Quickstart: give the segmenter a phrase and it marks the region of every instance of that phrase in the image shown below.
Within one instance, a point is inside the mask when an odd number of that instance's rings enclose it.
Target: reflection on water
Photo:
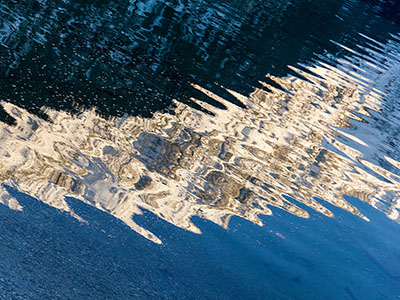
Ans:
[[[248,96],[226,89],[247,108],[237,106],[199,85],[192,87],[227,107],[220,109],[196,99],[192,100],[212,113],[206,114],[176,100],[173,114],[157,113],[151,118],[127,116],[120,118],[105,119],[92,110],[76,115],[50,109],[45,110],[50,120],[46,121],[9,102],[2,103],[5,110],[18,121],[16,126],[1,125],[0,180],[55,207],[69,212],[85,222],[69,208],[63,196],[71,195],[121,219],[134,230],[156,242],[162,242],[150,232],[134,223],[131,216],[141,213],[141,208],[149,210],[170,223],[194,232],[200,231],[190,220],[195,215],[211,220],[222,226],[228,226],[230,217],[236,215],[261,225],[258,214],[272,214],[269,207],[274,206],[303,218],[309,217],[304,205],[330,217],[335,216],[323,203],[327,202],[368,220],[357,208],[344,199],[343,195],[355,196],[384,212],[391,219],[399,221],[399,190],[400,168],[398,124],[400,115],[398,100],[400,85],[399,36],[394,36],[385,44],[363,37],[370,46],[356,49],[343,48],[348,54],[334,63],[326,63],[333,59],[326,56],[301,69],[292,68],[299,76],[277,77],[270,75]],[[15,209],[22,209],[15,200],[3,191],[1,202]],[[271,85],[266,82],[275,82],[279,89]]]

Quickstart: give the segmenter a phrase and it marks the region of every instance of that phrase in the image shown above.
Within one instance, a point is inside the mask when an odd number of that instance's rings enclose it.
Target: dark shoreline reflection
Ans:
[[[386,39],[393,28],[388,10],[396,15],[389,2],[379,1],[247,1],[221,1],[51,1],[7,1],[0,5],[0,98],[15,104],[43,117],[42,106],[73,112],[93,107],[105,117],[128,115],[150,116],[154,111],[165,111],[173,99],[202,109],[189,99],[194,97],[218,106],[218,103],[192,88],[192,84],[197,84],[236,104],[241,105],[237,100],[224,90],[221,86],[246,95],[253,91],[255,87],[262,88],[258,82],[265,80],[264,75],[283,76],[291,71],[286,66],[309,62],[320,54],[329,53],[340,55],[341,50],[331,40],[347,45],[361,45],[365,42],[357,33],[361,32],[382,41]],[[11,123],[10,116],[1,111],[0,118]]]

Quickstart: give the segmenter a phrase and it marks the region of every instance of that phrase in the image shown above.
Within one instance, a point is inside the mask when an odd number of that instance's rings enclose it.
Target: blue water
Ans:
[[[234,218],[229,230],[225,230],[214,224],[197,218],[193,221],[204,231],[200,236],[175,227],[147,212],[137,219],[139,224],[146,225],[163,238],[163,247],[148,241],[114,218],[74,199],[67,199],[77,212],[88,219],[90,225],[84,226],[70,216],[46,205],[35,199],[12,190],[25,209],[22,214],[1,206],[2,265],[1,274],[2,298],[7,299],[66,299],[264,299],[395,299],[399,293],[399,262],[398,225],[388,220],[385,216],[356,199],[350,200],[374,220],[368,223],[338,209],[330,207],[337,215],[335,219],[326,218],[310,211],[311,219],[300,219],[288,213],[276,210],[274,217],[261,217],[268,224],[262,227]]]
[[[400,127],[400,5],[395,1],[315,1],[311,0],[285,1],[89,1],[2,1],[0,8],[0,299],[389,299],[400,299]]]

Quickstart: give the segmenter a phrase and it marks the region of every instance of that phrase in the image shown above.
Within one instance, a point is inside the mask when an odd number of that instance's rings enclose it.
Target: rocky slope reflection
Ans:
[[[156,242],[162,242],[150,232],[134,223],[131,216],[141,213],[141,207],[149,210],[171,223],[194,232],[200,232],[191,222],[191,217],[197,215],[227,227],[230,217],[236,215],[261,225],[258,214],[271,214],[270,206],[278,207],[300,217],[307,218],[309,213],[296,205],[294,199],[329,217],[333,217],[332,212],[321,204],[321,199],[367,220],[357,209],[343,198],[343,194],[355,196],[383,211],[391,218],[398,221],[400,165],[398,131],[400,112],[398,101],[400,66],[398,36],[393,36],[393,40],[384,45],[371,40],[371,47],[360,52],[348,49],[349,55],[335,66],[325,63],[323,57],[313,65],[296,71],[302,76],[281,78],[267,76],[283,88],[279,89],[262,82],[266,89],[257,89],[248,97],[229,91],[248,108],[243,109],[199,86],[192,86],[223,104],[227,109],[219,109],[194,99],[215,115],[205,114],[177,101],[173,114],[156,113],[152,119],[128,116],[106,120],[92,111],[87,111],[78,116],[49,109],[45,110],[51,120],[46,121],[10,103],[2,102],[4,109],[17,120],[17,126],[1,125],[0,168],[0,180],[51,205],[74,215],[63,198],[71,195],[112,214],[122,220],[134,230]],[[2,189],[0,202],[14,209],[24,209]]]

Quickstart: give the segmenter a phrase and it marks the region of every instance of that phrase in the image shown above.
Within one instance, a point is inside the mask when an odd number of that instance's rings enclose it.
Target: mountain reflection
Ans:
[[[296,201],[329,217],[334,214],[324,205],[324,201],[368,220],[357,208],[344,199],[343,195],[355,196],[384,212],[391,219],[399,221],[400,144],[397,140],[400,109],[397,99],[400,86],[399,36],[394,36],[385,44],[363,37],[375,47],[350,49],[340,45],[348,54],[333,64],[326,63],[324,57],[309,66],[302,66],[303,70],[292,68],[299,76],[277,77],[270,75],[248,97],[231,90],[225,89],[247,108],[242,108],[198,85],[192,87],[223,105],[226,109],[218,108],[194,98],[192,100],[213,114],[208,114],[176,100],[173,114],[157,113],[151,118],[129,116],[107,119],[90,109],[78,115],[52,109],[45,110],[50,120],[44,120],[9,102],[3,102],[3,107],[17,122],[17,126],[1,125],[0,168],[1,181],[35,197],[52,206],[68,212],[85,222],[69,208],[64,196],[71,195],[121,219],[134,230],[157,243],[161,241],[150,232],[134,223],[132,216],[141,213],[141,208],[149,210],[170,223],[194,232],[200,231],[191,221],[191,217],[198,216],[208,219],[224,227],[228,226],[230,217],[236,215],[261,225],[258,214],[271,214],[270,205],[307,219],[308,213]],[[4,195],[0,201],[14,209],[22,209],[16,200]],[[279,89],[266,82],[275,82]]]

